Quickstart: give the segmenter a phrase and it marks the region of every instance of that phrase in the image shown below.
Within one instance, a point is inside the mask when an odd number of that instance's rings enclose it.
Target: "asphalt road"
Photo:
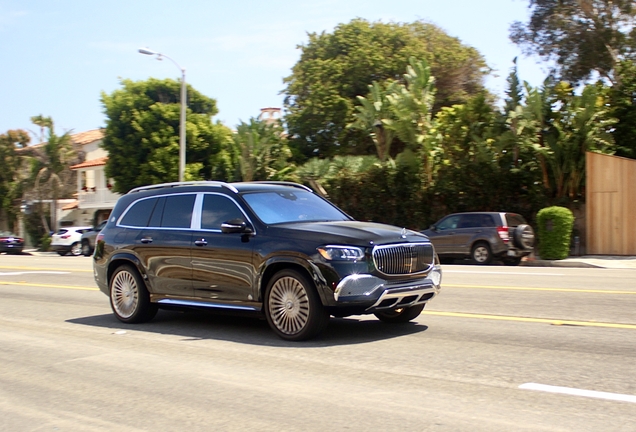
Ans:
[[[203,431],[218,430],[485,431],[636,431],[636,270],[504,267],[444,266],[444,290],[412,325],[391,326],[371,317],[333,319],[322,337],[305,343],[289,343],[276,338],[262,319],[208,313],[161,311],[151,323],[132,326],[121,324],[112,316],[107,297],[95,288],[89,257],[0,256],[0,431]]]

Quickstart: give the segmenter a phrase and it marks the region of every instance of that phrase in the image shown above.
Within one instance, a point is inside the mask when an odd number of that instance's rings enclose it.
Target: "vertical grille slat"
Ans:
[[[391,275],[410,274],[418,273],[427,271],[434,264],[434,253],[433,246],[429,243],[406,243],[402,244],[376,246],[373,251],[373,258],[376,268],[382,273]]]

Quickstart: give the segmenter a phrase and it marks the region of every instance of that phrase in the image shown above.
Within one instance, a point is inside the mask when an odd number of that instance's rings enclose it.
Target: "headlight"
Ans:
[[[428,277],[434,285],[438,288],[440,287],[442,276],[441,266],[437,265],[435,265],[429,274]]]
[[[364,252],[361,248],[348,246],[336,246],[330,245],[318,248],[317,249],[318,251],[323,258],[327,260],[343,261],[351,261],[360,260],[364,258]]]

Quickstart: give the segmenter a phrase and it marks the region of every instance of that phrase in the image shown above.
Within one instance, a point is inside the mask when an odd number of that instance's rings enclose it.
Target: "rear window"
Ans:
[[[523,217],[521,215],[517,214],[510,213],[506,213],[506,217],[507,225],[510,226],[515,227],[527,223]]]
[[[145,199],[135,202],[127,211],[123,217],[120,224],[124,226],[135,227],[146,227],[158,199],[156,198],[151,198],[149,199]]]
[[[57,234],[58,235],[62,235],[68,232],[68,230],[66,229],[60,229]]]

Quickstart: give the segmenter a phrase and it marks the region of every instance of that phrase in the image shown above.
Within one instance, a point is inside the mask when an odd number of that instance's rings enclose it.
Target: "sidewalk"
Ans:
[[[520,265],[524,266],[541,267],[559,267],[582,268],[600,268],[623,269],[636,269],[636,256],[615,256],[588,255],[578,257],[572,256],[562,260],[544,260],[531,257],[523,260]]]

